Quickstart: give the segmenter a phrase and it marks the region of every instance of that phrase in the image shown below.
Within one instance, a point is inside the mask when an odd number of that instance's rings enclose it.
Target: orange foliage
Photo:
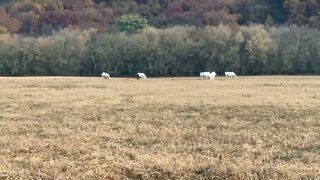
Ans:
[[[18,32],[21,26],[21,22],[14,18],[12,18],[9,16],[4,8],[0,7],[0,26],[2,26],[6,28],[9,32]]]

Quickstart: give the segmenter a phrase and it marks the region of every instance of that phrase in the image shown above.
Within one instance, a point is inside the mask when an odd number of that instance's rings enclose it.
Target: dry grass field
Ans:
[[[320,77],[276,76],[240,77],[236,79],[227,79],[222,77],[209,81],[202,81],[195,78],[152,78],[145,80],[118,78],[107,80],[97,77],[42,77],[0,78],[0,179],[177,179],[320,179]]]

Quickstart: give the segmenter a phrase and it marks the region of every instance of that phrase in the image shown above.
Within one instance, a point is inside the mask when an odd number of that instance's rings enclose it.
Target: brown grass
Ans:
[[[42,77],[0,78],[0,179],[124,179],[128,178],[139,179],[320,179],[320,77],[287,77],[275,76],[273,77],[241,77],[237,79],[226,79],[221,77],[211,81],[201,81],[194,78],[161,78],[141,80],[118,78],[107,80],[100,78],[60,77]]]

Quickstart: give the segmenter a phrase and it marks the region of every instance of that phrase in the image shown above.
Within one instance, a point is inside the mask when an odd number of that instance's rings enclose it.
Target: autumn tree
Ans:
[[[98,30],[101,31],[106,27],[106,18],[105,18],[101,15],[97,9],[93,8],[85,8],[83,11],[78,13],[78,17],[77,26],[78,27],[81,29],[88,29],[93,28]]]
[[[50,11],[43,14],[40,18],[38,22],[38,31],[41,32],[48,33],[55,29],[63,28],[68,26],[69,25],[74,25],[78,23],[79,12],[77,12],[69,10],[64,10],[62,11]]]
[[[320,27],[319,18],[320,20],[319,8],[320,10],[320,2],[315,0],[285,0],[284,2],[284,6],[288,12],[288,22],[291,24],[295,24],[300,25],[309,24],[312,26],[316,27]]]
[[[233,4],[232,0],[225,1],[219,0],[204,0],[198,1],[192,0],[184,1],[180,0],[178,1],[174,1],[168,4],[166,11],[165,9],[166,20],[168,24],[184,24],[200,26],[209,25],[215,25],[224,24],[234,26],[235,28],[236,24],[237,16],[230,13],[229,8]]]
[[[2,31],[4,31],[4,29],[5,29],[10,32],[18,32],[21,26],[21,22],[20,22],[16,19],[9,16],[4,8],[0,7],[0,26],[2,26]]]
[[[0,27],[0,34],[3,34],[7,33],[7,29],[5,27],[1,26]]]
[[[204,24],[209,25],[229,25],[229,26],[234,28],[238,26],[237,22],[237,17],[234,15],[229,14],[229,12],[227,9],[223,8],[223,9],[215,11],[208,11],[203,14],[203,20]]]
[[[136,31],[141,29],[147,26],[147,20],[144,18],[137,15],[125,15],[116,20],[115,25],[118,30],[122,32],[125,32],[130,34],[136,32]]]
[[[242,33],[244,38],[244,42],[242,44],[241,55],[241,59],[240,63],[242,66],[242,73],[247,74],[260,74],[264,72],[264,68],[265,68],[268,60],[267,53],[269,49],[272,45],[272,42],[270,37],[268,33],[263,26],[259,25],[250,25],[252,26],[245,27],[241,27],[240,30]]]

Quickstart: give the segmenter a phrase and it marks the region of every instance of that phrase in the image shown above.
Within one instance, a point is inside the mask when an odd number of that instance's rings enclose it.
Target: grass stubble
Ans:
[[[38,77],[0,78],[0,179],[176,179],[320,179],[320,81],[319,77],[259,76],[261,77],[241,77],[237,79],[226,79],[222,77],[209,81],[202,81],[195,78],[151,78],[145,81],[123,78],[115,78],[108,80],[96,77]]]

